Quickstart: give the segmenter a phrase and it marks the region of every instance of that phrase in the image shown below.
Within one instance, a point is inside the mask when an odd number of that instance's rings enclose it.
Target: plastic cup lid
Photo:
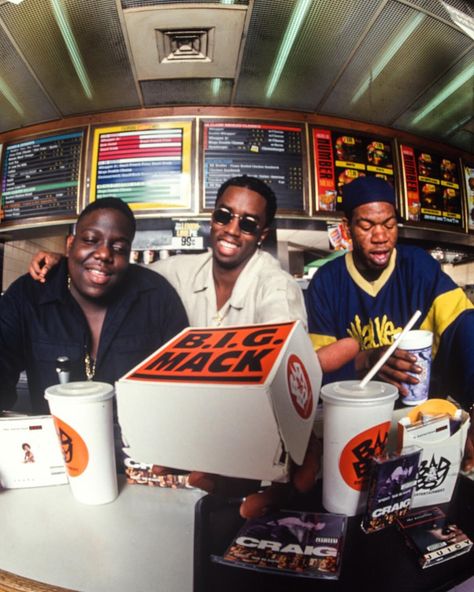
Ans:
[[[325,401],[336,404],[344,405],[345,404],[370,406],[385,403],[398,397],[398,389],[394,386],[390,384],[378,381],[369,381],[363,389],[359,388],[360,381],[354,380],[349,381],[342,381],[324,385],[321,390],[321,398]]]
[[[47,400],[56,399],[65,400],[67,399],[72,400],[76,403],[88,403],[105,401],[113,397],[115,393],[112,385],[103,382],[85,381],[79,381],[62,384],[59,384],[48,387],[45,392],[45,397]]]
[[[416,330],[412,331],[409,331],[401,340],[398,347],[402,349],[420,349],[430,347],[432,347],[433,339],[433,333],[429,331],[425,330]]]

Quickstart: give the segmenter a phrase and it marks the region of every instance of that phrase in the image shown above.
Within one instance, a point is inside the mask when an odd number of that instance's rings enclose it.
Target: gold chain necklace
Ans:
[[[89,381],[93,380],[95,373],[96,365],[96,361],[92,359],[89,353],[90,352],[86,352],[84,359],[85,368],[85,372],[87,380]]]
[[[92,359],[88,351],[86,351],[84,359],[85,372],[87,380],[92,381],[95,375],[96,364],[96,360]],[[70,292],[71,290],[71,278],[69,274],[67,274],[67,287]]]

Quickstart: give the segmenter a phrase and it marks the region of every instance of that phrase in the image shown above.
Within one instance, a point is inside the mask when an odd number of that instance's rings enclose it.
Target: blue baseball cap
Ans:
[[[350,217],[354,209],[364,204],[376,202],[383,202],[390,203],[396,210],[396,199],[395,192],[391,184],[381,178],[372,176],[362,176],[343,186],[342,191],[342,208],[346,216]]]

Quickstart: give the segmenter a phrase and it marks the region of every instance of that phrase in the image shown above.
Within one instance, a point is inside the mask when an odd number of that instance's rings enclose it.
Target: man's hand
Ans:
[[[262,491],[255,492],[257,482],[244,479],[236,479],[195,471],[190,473],[188,481],[191,486],[197,487],[211,493],[235,497],[245,497],[239,509],[241,516],[245,518],[253,518],[261,516],[270,510],[280,507],[286,503],[292,493],[296,491],[304,493],[310,490],[313,486],[321,465],[322,447],[321,441],[312,435],[309,442],[302,466],[293,465],[291,469],[290,483],[273,483]],[[333,371],[353,360],[359,351],[359,344],[354,338],[345,338],[330,345],[320,348],[317,353],[323,373]],[[170,472],[170,469],[153,467],[163,473]]]
[[[33,257],[30,263],[28,271],[33,279],[41,283],[45,283],[48,272],[60,262],[62,255],[59,253],[47,251],[38,251]]]
[[[376,375],[379,380],[392,384],[397,388],[402,396],[408,395],[408,391],[402,383],[416,384],[420,381],[417,377],[407,373],[421,374],[422,368],[416,364],[417,357],[405,350],[396,349]],[[356,359],[356,369],[361,379],[377,362],[386,351],[387,347],[366,350],[359,353]]]

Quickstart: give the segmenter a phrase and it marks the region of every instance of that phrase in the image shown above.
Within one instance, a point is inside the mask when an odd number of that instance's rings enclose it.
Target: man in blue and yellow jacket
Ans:
[[[474,307],[462,290],[441,269],[439,263],[421,249],[405,245],[397,245],[398,229],[394,190],[388,182],[375,177],[362,177],[345,186],[343,194],[344,223],[353,243],[353,251],[323,266],[313,278],[307,292],[309,330],[316,349],[347,336],[355,337],[361,345],[361,351],[355,360],[335,373],[324,375],[325,382],[361,377],[372,367],[386,348],[406,324],[417,309],[423,313],[414,328],[432,331],[434,335],[432,378],[430,389],[430,396],[451,396],[468,410],[474,401]],[[377,378],[398,386],[401,396],[407,394],[403,382],[417,383],[418,379],[406,372],[420,373],[409,352],[397,349],[380,371]]]

